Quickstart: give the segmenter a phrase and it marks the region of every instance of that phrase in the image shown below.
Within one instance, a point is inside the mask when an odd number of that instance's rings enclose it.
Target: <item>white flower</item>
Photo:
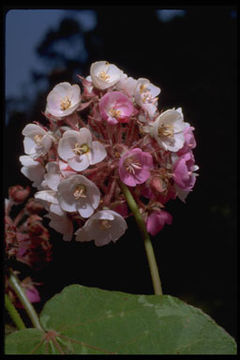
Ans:
[[[101,161],[105,158],[107,154],[104,145],[97,141],[92,141],[92,136],[90,131],[86,128],[81,128],[80,131],[71,130],[67,130],[63,135],[59,142],[58,147],[58,153],[60,157],[64,160],[68,162],[69,166],[76,171],[82,171],[86,169],[90,165],[96,164]]]
[[[72,240],[73,230],[73,224],[71,220],[67,215],[60,207],[61,206],[57,205],[52,204],[51,207],[51,211],[46,215],[45,216],[50,219],[49,226],[51,227],[58,232],[62,234],[63,234],[63,240],[68,241]]]
[[[68,163],[59,159],[59,161],[58,161],[61,174],[64,178],[69,176],[72,175],[76,174],[76,171],[75,171],[69,167]]]
[[[116,85],[116,89],[120,91],[124,91],[129,97],[134,97],[136,87],[137,83],[137,80],[131,77],[129,77],[125,74],[123,74],[120,79],[118,83]]]
[[[78,212],[84,218],[90,217],[98,206],[100,201],[100,192],[97,186],[91,181],[82,175],[73,175],[63,180],[62,180],[58,186],[57,197],[60,205],[63,210],[69,212]]]
[[[42,166],[40,162],[33,160],[30,156],[26,155],[22,155],[24,156],[20,156],[19,160],[23,166],[20,171],[24,175],[33,182],[32,186],[35,187],[39,187],[43,179],[45,171],[44,167]]]
[[[95,246],[102,246],[107,244],[112,241],[115,242],[124,234],[127,228],[127,224],[125,220],[121,215],[114,211],[110,210],[102,210],[97,212],[87,220],[83,227],[79,229],[75,232],[76,237],[76,241],[82,241],[80,242],[95,240]]]
[[[41,186],[49,188],[52,190],[57,191],[57,188],[61,180],[60,170],[57,162],[53,161],[52,162],[48,162],[45,167],[47,171],[48,172],[44,175],[44,179]]]
[[[52,143],[54,139],[52,135],[51,135],[41,127],[35,124],[27,124],[22,131],[22,133],[25,137],[23,142],[24,146],[24,150],[26,154],[31,156],[34,160],[35,159],[48,153],[48,152],[52,145]]]
[[[151,119],[153,117],[157,109],[157,102],[158,98],[157,97],[160,93],[161,92],[160,88],[155,86],[156,85],[151,84],[149,80],[144,78],[139,78],[137,81],[135,89],[135,99],[136,103],[140,106],[147,112]]]
[[[81,101],[81,97],[80,88],[77,84],[72,85],[67,82],[63,82],[56,85],[47,96],[47,103],[45,111],[46,114],[50,114],[57,118],[61,118],[69,115],[73,113],[78,107]]]
[[[167,110],[159,115],[149,129],[150,134],[151,134],[162,148],[167,151],[168,150],[174,152],[176,152],[183,147],[184,143],[184,129],[186,125],[183,120],[183,115],[181,109],[171,109]]]
[[[120,79],[123,72],[118,67],[113,64],[111,64],[106,61],[100,61],[93,63],[90,68],[90,74],[92,82],[95,87],[100,89],[103,90],[108,88],[116,84]]]
[[[58,199],[57,196],[57,192],[53,190],[43,190],[35,193],[34,196],[45,208],[49,213],[44,216],[50,219],[49,226],[50,226],[55,230],[60,233],[63,234],[63,239],[69,242],[72,238],[73,232],[73,224],[70,218],[68,218],[67,213],[63,211],[59,205]]]
[[[59,205],[57,197],[57,192],[53,190],[47,189],[48,190],[43,190],[39,191],[34,194],[34,198],[38,200],[44,207],[46,210],[51,211],[52,211],[51,207],[53,206],[51,205]]]
[[[85,86],[88,92],[91,93],[93,89],[92,80],[90,75],[89,74],[86,78],[87,82]]]

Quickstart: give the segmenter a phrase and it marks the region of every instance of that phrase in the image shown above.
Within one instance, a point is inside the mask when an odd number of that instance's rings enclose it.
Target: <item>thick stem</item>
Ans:
[[[6,293],[5,295],[5,306],[12,320],[15,324],[19,330],[25,329],[26,327],[23,321],[15,307],[12,303],[8,295]]]
[[[37,313],[36,313],[34,308],[30,302],[29,301],[24,291],[20,285],[18,280],[17,278],[11,270],[10,272],[9,281],[13,289],[18,297],[20,301],[27,313],[34,327],[38,329],[43,331],[43,329],[40,323]]]
[[[126,199],[130,209],[132,212],[134,216],[144,242],[145,249],[147,257],[151,275],[155,295],[162,295],[162,291],[161,282],[158,270],[158,268],[151,241],[150,237],[146,229],[145,223],[139,211],[139,209],[130,191],[126,185],[120,181],[120,185],[124,195]]]

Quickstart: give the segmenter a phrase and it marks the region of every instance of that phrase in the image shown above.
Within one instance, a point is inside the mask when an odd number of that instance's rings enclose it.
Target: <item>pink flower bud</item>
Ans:
[[[162,230],[165,224],[171,224],[172,222],[172,215],[166,211],[162,210],[158,211],[154,211],[148,216],[147,221],[147,231],[153,236],[155,236],[158,232]]]
[[[35,303],[40,302],[41,299],[38,291],[33,285],[31,288],[28,288],[25,290],[27,298],[28,298],[31,303]]]
[[[27,212],[31,214],[40,214],[44,209],[43,205],[39,203],[39,202],[32,198],[30,199],[29,199],[27,203],[25,209],[26,207]]]
[[[188,126],[184,129],[184,141],[185,139],[184,145],[178,152],[179,157],[181,155],[182,155],[190,150],[194,149],[196,146],[196,141],[193,133],[194,127]]]

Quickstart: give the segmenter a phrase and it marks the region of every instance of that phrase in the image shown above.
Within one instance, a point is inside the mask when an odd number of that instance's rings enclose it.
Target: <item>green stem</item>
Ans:
[[[23,321],[15,307],[11,301],[8,295],[6,293],[5,296],[5,306],[11,318],[19,330],[25,329],[26,327]]]
[[[18,297],[20,301],[27,313],[34,327],[38,329],[43,331],[43,329],[41,325],[37,314],[34,308],[30,302],[29,301],[24,291],[20,285],[18,280],[17,278],[11,270],[10,272],[9,281],[11,285]]]
[[[151,275],[155,295],[162,295],[162,291],[161,282],[158,270],[158,268],[151,241],[151,240],[146,228],[145,223],[139,211],[139,209],[130,191],[126,185],[120,181],[120,185],[124,195],[126,199],[130,209],[132,212],[134,216],[144,242],[145,249],[147,257]]]

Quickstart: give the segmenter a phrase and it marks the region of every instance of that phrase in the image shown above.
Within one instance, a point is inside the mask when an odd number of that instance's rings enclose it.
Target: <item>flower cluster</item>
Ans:
[[[31,267],[37,270],[44,266],[48,262],[51,260],[51,252],[52,246],[49,241],[49,233],[46,227],[42,223],[42,218],[41,213],[45,209],[33,198],[28,198],[30,191],[28,187],[24,189],[21,185],[17,185],[9,188],[9,198],[5,200],[5,252],[7,259],[14,259]],[[27,199],[27,201],[17,214],[13,214],[17,211],[14,208],[23,204]]]
[[[85,78],[79,75],[79,85],[65,82],[56,85],[48,94],[44,113],[49,125],[46,127],[37,122],[26,125],[22,132],[24,136],[24,154],[19,158],[22,165],[21,172],[32,181],[37,190],[35,197],[47,210],[50,226],[62,234],[64,240],[70,241],[74,234],[77,241],[94,241],[98,247],[119,239],[127,229],[126,219],[131,213],[121,190],[120,181],[128,186],[146,223],[147,231],[154,236],[166,225],[172,223],[172,216],[164,209],[167,202],[178,197],[183,201],[195,185],[197,168],[192,151],[196,145],[192,126],[185,121],[181,108],[159,111],[158,106],[158,97],[161,90],[147,79],[143,78],[135,79],[130,77],[115,65],[104,61],[97,61],[90,66],[90,75]]]

